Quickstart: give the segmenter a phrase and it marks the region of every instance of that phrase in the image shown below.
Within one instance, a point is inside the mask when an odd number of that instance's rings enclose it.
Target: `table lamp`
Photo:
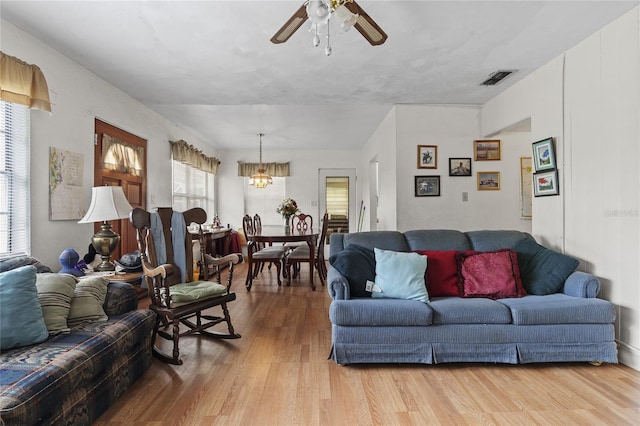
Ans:
[[[93,269],[96,271],[111,271],[115,270],[115,266],[110,260],[110,256],[120,242],[120,236],[111,230],[111,224],[107,221],[111,220],[127,218],[133,208],[128,202],[121,186],[102,186],[92,188],[92,197],[91,202],[86,214],[78,223],[83,223],[102,222],[100,231],[93,235],[92,240],[92,244],[96,251],[101,256],[102,260],[100,264]]]

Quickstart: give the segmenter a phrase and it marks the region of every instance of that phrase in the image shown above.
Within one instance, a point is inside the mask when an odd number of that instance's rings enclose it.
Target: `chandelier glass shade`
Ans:
[[[263,133],[258,133],[260,140],[259,144],[260,148],[260,153],[258,173],[252,175],[249,179],[249,184],[258,188],[264,188],[273,183],[273,180],[271,176],[265,173],[266,171],[263,166],[262,159],[262,139]]]

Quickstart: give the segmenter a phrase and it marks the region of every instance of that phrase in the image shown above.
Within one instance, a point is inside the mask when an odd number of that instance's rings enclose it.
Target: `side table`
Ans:
[[[143,277],[143,273],[141,272],[133,272],[121,274],[108,275],[108,279],[111,281],[123,281],[128,283],[132,285],[135,289],[137,293],[139,300],[147,296],[147,289],[141,287]]]

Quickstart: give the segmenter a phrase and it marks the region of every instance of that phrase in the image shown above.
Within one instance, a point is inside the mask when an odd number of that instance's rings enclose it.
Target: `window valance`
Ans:
[[[38,66],[29,64],[15,57],[7,55],[0,51],[0,99],[10,102],[25,105],[30,108],[43,110],[51,112],[51,107],[47,83],[45,78],[42,72]]]
[[[144,148],[127,143],[109,135],[103,134],[102,143],[102,164],[104,169],[116,171],[136,176],[141,176],[143,171],[144,159]]]
[[[273,177],[286,177],[290,176],[290,162],[282,163],[274,163],[262,163],[262,168],[264,168],[266,173],[267,174]],[[260,163],[247,163],[238,161],[238,176],[242,176],[249,177],[257,173],[261,165]]]
[[[175,141],[176,142],[171,141],[171,146],[172,156],[174,160],[206,172],[217,174],[218,168],[221,163],[217,158],[204,155],[201,151],[197,149],[183,140]]]

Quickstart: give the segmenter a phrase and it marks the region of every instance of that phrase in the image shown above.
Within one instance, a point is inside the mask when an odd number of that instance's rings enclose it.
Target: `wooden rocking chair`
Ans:
[[[194,208],[176,215],[171,208],[158,208],[157,212],[149,212],[136,207],[130,214],[130,220],[136,230],[143,269],[151,301],[149,308],[157,315],[152,337],[153,353],[157,358],[172,364],[181,365],[182,361],[179,356],[179,341],[180,337],[198,333],[205,336],[224,339],[233,339],[242,337],[234,331],[226,303],[236,299],[236,294],[230,292],[233,275],[233,266],[241,261],[239,255],[232,254],[219,258],[214,258],[204,253],[203,235],[200,227],[206,220],[206,212],[200,208]],[[205,264],[200,267],[202,281],[193,281],[193,261],[192,236],[186,227],[193,223],[198,224],[201,250],[201,257]],[[173,342],[172,356],[163,353],[156,344],[157,335]],[[220,275],[221,265],[229,265],[227,285],[221,284]],[[228,333],[213,332],[207,329],[223,322],[227,323]],[[222,316],[208,315],[201,311],[220,305],[222,312]],[[208,270],[216,270],[217,282],[207,281]],[[180,325],[186,326],[186,330],[180,331]],[[171,243],[175,237],[180,243]]]

